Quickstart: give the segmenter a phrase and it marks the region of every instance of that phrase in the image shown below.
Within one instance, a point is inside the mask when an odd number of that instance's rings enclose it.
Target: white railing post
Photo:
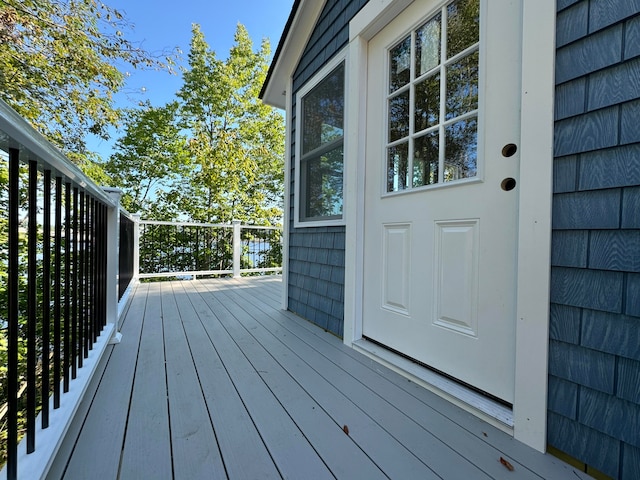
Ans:
[[[119,331],[118,298],[119,264],[120,223],[120,200],[122,195],[122,191],[116,188],[106,187],[102,189],[112,198],[116,206],[113,208],[108,209],[107,220],[107,302],[106,308],[107,322],[115,324],[114,334],[109,343],[119,343],[121,339],[121,334]]]
[[[242,245],[241,240],[241,220],[232,220],[233,230],[233,257],[232,261],[233,277],[236,278],[240,277]]]
[[[139,261],[140,251],[139,247],[140,239],[140,213],[132,215],[134,221],[133,238],[133,275],[132,279],[137,280],[139,276],[139,268],[140,264]]]

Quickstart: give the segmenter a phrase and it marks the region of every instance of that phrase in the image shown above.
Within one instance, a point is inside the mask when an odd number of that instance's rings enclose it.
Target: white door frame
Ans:
[[[552,180],[556,1],[552,0],[521,0],[523,4],[522,33],[522,82],[520,160],[517,294],[516,361],[515,396],[513,411],[513,433],[515,438],[540,451],[546,450],[547,386]],[[349,59],[346,91],[345,184],[346,252],[344,344],[351,346],[362,337],[363,261],[364,255],[364,184],[367,65],[367,45],[369,40],[410,4],[412,0],[376,0],[366,4],[350,23]]]

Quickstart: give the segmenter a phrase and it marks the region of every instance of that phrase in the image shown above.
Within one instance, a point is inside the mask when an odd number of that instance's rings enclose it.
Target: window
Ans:
[[[434,15],[415,29],[389,50],[388,77],[386,160],[386,192],[393,192],[474,178],[477,174],[479,51],[479,0],[456,0],[445,5]]]
[[[317,75],[318,81],[312,81],[299,92],[297,108],[297,136],[296,140],[297,150],[296,160],[297,184],[297,211],[296,218],[298,226],[308,226],[320,224],[341,224],[343,216],[344,116],[344,102],[345,66],[344,57],[339,57],[339,65],[333,62]]]

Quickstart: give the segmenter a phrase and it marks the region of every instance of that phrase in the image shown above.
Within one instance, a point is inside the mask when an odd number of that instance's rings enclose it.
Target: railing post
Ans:
[[[233,277],[238,278],[240,277],[242,244],[241,241],[241,220],[232,220],[233,230],[233,257],[232,261]]]
[[[115,324],[114,334],[109,343],[120,343],[122,335],[119,331],[118,306],[119,255],[120,217],[120,200],[122,195],[122,191],[116,188],[106,187],[102,189],[113,199],[116,204],[115,208],[109,208],[107,214],[107,303],[106,308],[107,322]]]
[[[141,217],[140,214],[133,214],[132,216],[134,221],[133,238],[133,274],[132,278],[137,281],[139,274],[139,264],[140,250],[139,246],[140,240],[140,221]]]

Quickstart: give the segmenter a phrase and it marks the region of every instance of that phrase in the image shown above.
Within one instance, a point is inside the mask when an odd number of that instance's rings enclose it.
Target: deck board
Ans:
[[[123,342],[113,348],[100,382],[85,399],[83,426],[67,438],[52,472],[65,472],[64,478],[246,478],[399,478],[403,479],[514,478],[532,480],[543,478],[588,478],[559,460],[530,449],[503,432],[343,344],[341,340],[293,314],[280,310],[281,283],[278,277],[143,283],[136,289],[122,328]],[[502,456],[516,467],[512,473],[499,463]]]
[[[122,456],[120,475],[124,478],[142,478],[146,475],[159,480],[172,478],[171,445],[170,439],[166,376],[165,372],[164,337],[162,321],[162,310],[160,302],[148,302],[145,310],[135,372],[132,395],[129,408],[129,418]],[[144,451],[146,455],[140,455],[139,451]]]
[[[202,392],[183,324],[183,319],[179,311],[177,300],[172,293],[171,282],[154,283],[161,291],[162,313],[165,338],[166,371],[167,381],[174,471],[176,478],[202,479],[213,478],[227,478],[215,435]]]

